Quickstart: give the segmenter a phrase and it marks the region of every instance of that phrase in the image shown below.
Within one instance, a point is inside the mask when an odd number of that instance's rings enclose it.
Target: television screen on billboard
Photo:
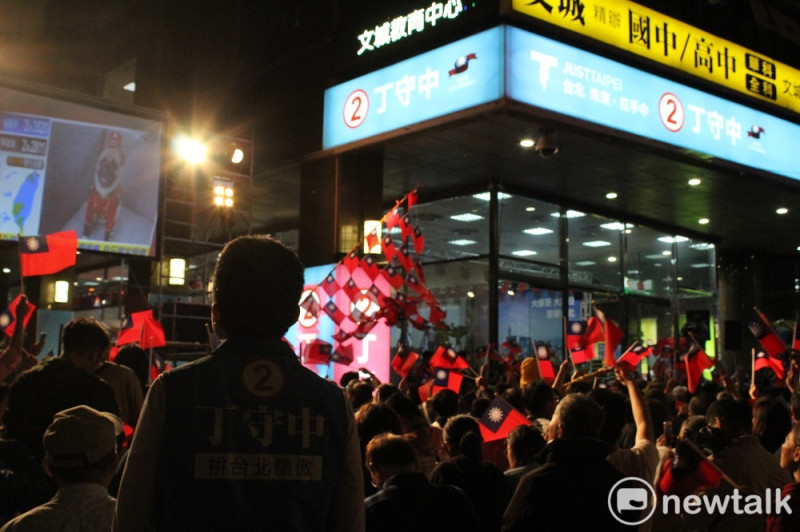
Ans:
[[[0,239],[15,240],[21,235],[42,235],[74,229],[78,235],[80,249],[141,256],[155,256],[163,122],[143,115],[129,114],[0,86]]]

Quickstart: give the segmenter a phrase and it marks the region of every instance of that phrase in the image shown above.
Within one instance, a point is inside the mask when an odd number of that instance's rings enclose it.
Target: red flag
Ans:
[[[469,367],[468,362],[461,357],[451,348],[446,348],[443,346],[439,346],[429,361],[429,365],[434,368],[455,369],[465,369]]]
[[[307,343],[301,345],[301,354],[302,362],[308,364],[328,364],[332,355],[332,345],[329,343],[317,338]]]
[[[411,352],[404,356],[402,353],[397,353],[392,360],[391,366],[394,371],[403,377],[406,377],[411,369],[420,357],[417,353]]]
[[[342,263],[348,271],[352,274],[352,273],[359,265],[360,261],[357,251],[352,251],[343,259]]]
[[[793,340],[793,344],[792,349],[798,351],[800,351],[800,338],[798,338],[797,333],[798,325],[796,322],[794,328]]]
[[[449,389],[453,391],[457,394],[460,393],[460,389],[463,379],[463,375],[457,372],[442,368],[436,368],[434,371],[434,377],[432,383],[432,388],[431,393],[436,394],[439,390]]]
[[[479,420],[479,425],[484,442],[488,442],[505,438],[515,427],[522,425],[530,425],[530,421],[520,412],[514,408],[500,396],[496,396],[491,402]]]
[[[16,316],[17,314],[16,309],[21,299],[22,294],[18,294],[9,305],[7,309],[0,314],[0,328],[8,337],[12,337],[17,325]],[[28,312],[24,320],[24,325],[26,328],[36,308],[35,305],[29,302],[28,303]]]
[[[400,220],[400,216],[397,208],[393,208],[386,216],[386,224],[388,229],[391,229],[398,225]],[[391,260],[389,257],[387,260]],[[385,242],[385,237],[384,240]]]
[[[758,312],[756,317],[748,322],[747,325],[755,337],[770,356],[776,357],[782,354],[786,348],[781,339],[774,331],[765,315]]]
[[[574,364],[578,364],[587,362],[593,360],[595,355],[593,351],[587,348],[581,347],[570,348],[570,353],[572,360]]]
[[[166,345],[165,333],[160,322],[152,318],[143,322],[142,327],[140,345],[145,349],[161,347]]]
[[[680,468],[673,459],[668,459],[663,466],[662,473],[658,486],[661,493],[677,495],[682,498],[710,488],[718,488],[722,479],[722,473],[708,462],[706,459],[701,459],[695,470],[687,470],[681,471]]]
[[[417,227],[415,227],[412,233],[412,241],[417,255],[420,255],[424,249],[425,240],[420,229]]]
[[[623,364],[628,366],[631,369],[635,369],[639,364],[643,358],[652,354],[652,347],[638,344],[620,357],[616,362],[617,365]]]
[[[136,342],[141,342],[142,338],[142,332],[145,321],[154,321],[152,310],[146,310],[144,311],[134,312],[124,319],[116,339],[116,345],[119,346]]]
[[[624,334],[614,322],[610,320],[606,320],[604,324],[605,334],[605,345],[604,349],[605,357],[605,362],[607,366],[613,366],[616,362],[615,356],[616,350],[624,337]]]
[[[345,345],[340,343],[331,353],[331,360],[336,363],[346,365],[350,365],[353,361],[355,357],[354,355],[353,346],[349,344]]]
[[[397,252],[394,244],[392,239],[390,235],[385,235],[382,240],[381,245],[382,251],[387,261],[391,262],[393,258]]]
[[[566,338],[567,348],[571,350],[575,348],[582,348],[585,344],[584,339],[584,335],[586,331],[586,322],[582,321],[569,321],[567,328],[567,333]]]
[[[772,370],[780,380],[784,380],[784,364],[780,358],[771,356],[766,351],[759,351],[755,354],[755,358],[753,368],[756,371],[767,368]]]
[[[77,232],[73,230],[41,236],[34,236],[20,237],[19,246],[22,276],[26,277],[53,274],[75,265],[78,241]]]
[[[697,344],[692,343],[684,357],[687,376],[687,385],[690,392],[694,393],[701,380],[703,370],[713,367],[713,362],[704,351]]]
[[[386,265],[382,270],[382,274],[383,276],[395,290],[399,290],[403,286],[404,282],[403,278],[392,265]]]
[[[333,297],[341,288],[335,279],[334,275],[331,272],[326,278],[320,285],[329,297]]]
[[[410,234],[411,234],[413,230],[410,217],[407,213],[401,218],[400,223],[401,234],[403,242],[405,242]]]
[[[343,312],[339,310],[335,303],[331,300],[322,308],[338,326],[343,321],[346,316]]]
[[[417,193],[415,188],[415,190],[409,193],[407,197],[407,209],[409,210],[415,205],[416,205],[418,197]]]

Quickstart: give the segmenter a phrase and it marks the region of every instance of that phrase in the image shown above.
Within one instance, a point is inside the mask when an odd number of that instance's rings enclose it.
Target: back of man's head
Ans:
[[[616,444],[619,440],[626,422],[626,415],[630,410],[627,400],[620,392],[609,388],[595,388],[588,394],[600,404],[605,414],[605,421],[599,435],[600,438],[610,445]]]
[[[560,437],[575,438],[598,437],[605,421],[605,415],[601,406],[588,395],[579,393],[567,394],[559,403],[554,414],[561,432]]]
[[[110,348],[111,342],[109,334],[105,326],[99,322],[92,318],[82,318],[72,320],[64,326],[62,337],[64,354],[75,355],[85,355],[95,351],[104,352]]]
[[[414,472],[417,466],[416,456],[412,446],[403,436],[392,434],[384,434],[373,437],[368,443],[365,452],[365,461],[369,470],[380,470],[383,474],[384,480],[392,475],[405,472]]]
[[[752,429],[752,411],[750,405],[745,401],[738,399],[723,399],[712,402],[706,413],[706,420],[709,425],[713,425],[715,420],[719,420],[720,427],[727,436],[734,437],[750,433]]]
[[[303,267],[296,253],[277,240],[265,235],[249,235],[236,238],[227,244],[219,255],[213,276],[213,294],[214,304],[219,311],[217,325],[221,326],[221,332],[228,337],[261,337],[280,338],[298,318],[298,304],[304,284]]]
[[[540,431],[536,428],[530,425],[520,425],[514,429],[508,434],[507,441],[507,449],[516,466],[533,463],[537,454],[544,448],[546,443]]]

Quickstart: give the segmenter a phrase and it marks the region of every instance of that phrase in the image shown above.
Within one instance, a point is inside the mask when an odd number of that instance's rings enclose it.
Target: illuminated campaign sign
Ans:
[[[323,125],[323,148],[327,149],[347,144],[496,100],[502,98],[503,76],[503,28],[497,27],[336,86],[326,91]]]
[[[517,28],[500,26],[326,90],[322,146],[327,149],[386,134],[398,134],[411,125],[495,100],[506,98],[679,147],[779,175],[800,180],[795,144],[800,135],[800,125],[665,79],[599,56]],[[444,66],[454,57],[458,58],[448,71]]]
[[[703,31],[688,24],[627,0],[583,0],[571,2],[556,2],[552,0],[512,0],[513,10],[637,55],[769,103],[800,114],[800,71],[741,46]]]
[[[516,28],[507,28],[508,98],[666,143],[795,179],[800,179],[800,169],[795,147],[800,134],[800,126],[790,122],[604,58]]]

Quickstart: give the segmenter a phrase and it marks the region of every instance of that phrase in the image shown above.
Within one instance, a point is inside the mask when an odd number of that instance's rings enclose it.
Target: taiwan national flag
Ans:
[[[463,379],[463,375],[457,372],[442,368],[438,368],[434,370],[434,375],[432,389],[432,393],[435,394],[439,391],[446,389],[453,390],[456,394],[460,393],[460,390]]]
[[[575,348],[583,347],[585,346],[584,337],[586,330],[586,322],[582,321],[570,321],[568,324],[566,342],[567,340],[567,348],[571,350]]]
[[[118,333],[116,341],[117,346],[138,342],[144,349],[166,346],[165,334],[160,322],[153,317],[152,309],[133,313],[124,320]]]
[[[17,326],[16,315],[17,314],[16,309],[22,297],[22,294],[18,294],[10,304],[7,309],[0,314],[0,328],[8,337],[12,337]],[[28,301],[28,312],[24,320],[24,326],[27,326],[36,308],[37,307]]]
[[[432,368],[459,369],[467,369],[470,365],[462,358],[451,348],[446,348],[440,345],[431,358],[429,364]]]
[[[55,233],[43,236],[21,236],[19,242],[19,248],[22,276],[24,277],[54,274],[74,265],[76,261],[78,238],[75,230]]]
[[[319,339],[315,339],[310,342],[303,344],[301,348],[301,354],[302,362],[306,364],[329,364],[332,354],[332,345],[329,343]]]
[[[692,343],[684,356],[685,365],[687,377],[687,386],[690,392],[694,393],[701,380],[703,371],[712,367],[713,362],[698,344]]]
[[[755,354],[753,366],[754,371],[767,368],[771,369],[776,375],[779,380],[784,380],[784,366],[782,360],[778,357],[770,356],[766,351],[760,351]]]
[[[760,313],[746,324],[766,352],[772,357],[776,357],[782,354],[787,349],[781,339],[772,328],[768,320],[764,314]]]
[[[405,355],[398,352],[392,360],[391,365],[392,369],[402,377],[406,377],[411,369],[420,357],[418,354],[412,351]]]
[[[638,366],[642,359],[652,354],[652,347],[638,344],[636,346],[629,350],[616,361],[617,365],[624,364],[628,366],[632,369],[634,369]]]
[[[479,425],[484,442],[488,442],[505,438],[515,427],[522,425],[530,425],[530,421],[520,412],[512,407],[509,403],[500,396],[496,396],[491,402],[479,420]]]
[[[575,347],[570,349],[570,355],[574,364],[578,364],[587,362],[593,360],[595,355],[592,349],[581,347]]]

